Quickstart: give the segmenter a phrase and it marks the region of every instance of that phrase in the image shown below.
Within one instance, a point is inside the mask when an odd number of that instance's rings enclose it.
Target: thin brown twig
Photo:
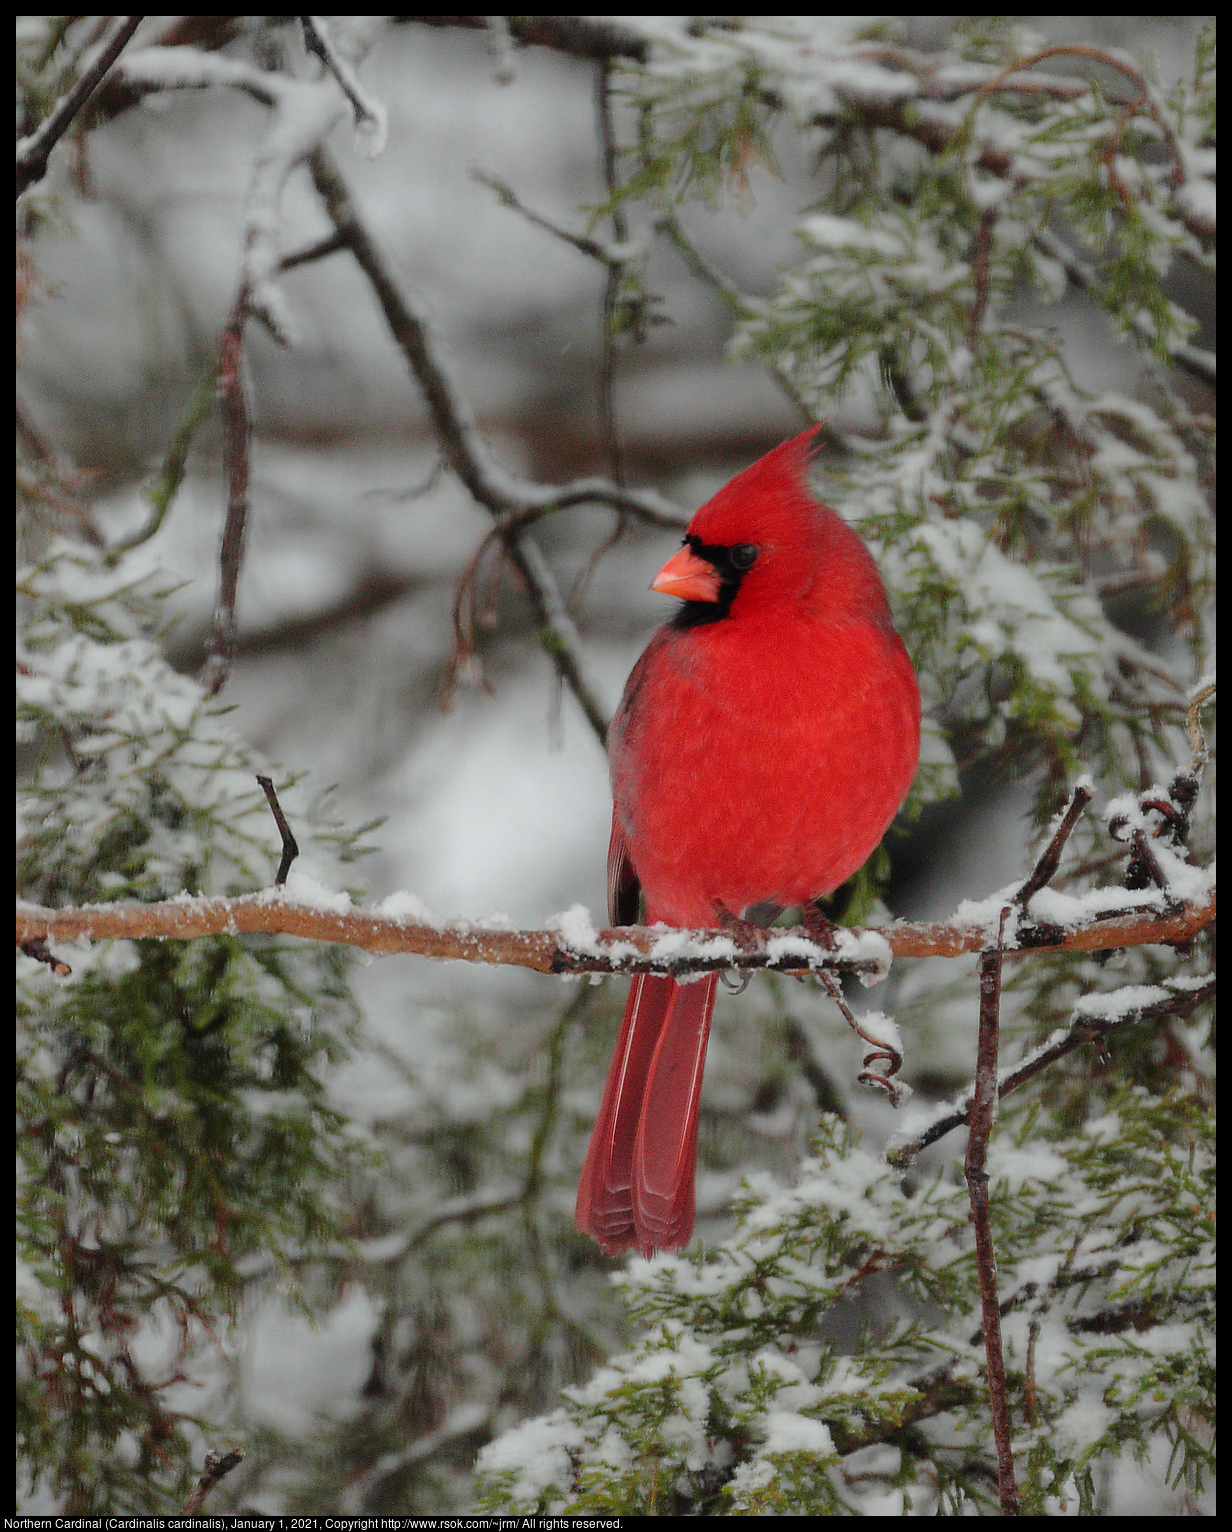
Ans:
[[[38,129],[23,142],[16,156],[16,194],[18,198],[45,175],[51,151],[99,87],[144,18],[140,15],[125,18],[111,40],[56,105]]]
[[[550,234],[555,238],[603,265],[610,271],[624,263],[607,246],[600,241],[570,230],[527,206],[509,184],[488,172],[476,167],[470,170],[471,179],[493,191],[503,205],[516,212],[528,222]]]
[[[271,777],[258,773],[256,778],[265,795],[281,837],[282,851],[280,862],[274,881],[275,888],[284,885],[291,866],[299,853],[298,845],[282,810]]]
[[[216,695],[229,675],[236,642],[236,602],[239,576],[242,565],[249,507],[250,452],[252,425],[244,351],[244,326],[247,313],[247,293],[241,290],[220,341],[218,382],[224,433],[224,455],[228,484],[228,501],[219,557],[219,588],[212,621],[212,632],[200,678],[201,683],[209,695]]]
[[[1086,806],[1093,798],[1093,790],[1083,782],[1073,788],[1070,801],[1050,842],[1037,861],[1031,873],[1014,896],[1013,902],[1025,913],[1033,896],[1049,883],[1057,871],[1064,846]]]
[[[336,230],[300,250],[283,256],[279,264],[279,270],[284,273],[302,265],[319,260],[347,248],[346,241]]]
[[[990,1221],[986,1161],[988,1144],[997,1104],[997,1060],[999,1041],[999,1009],[1005,920],[1011,911],[1007,905],[1001,912],[997,941],[981,953],[979,978],[980,994],[979,1034],[975,1083],[969,1117],[970,1129],[965,1163],[980,1289],[987,1377],[998,1464],[998,1484],[1002,1514],[1017,1515],[1020,1509],[1013,1464],[997,1284],[996,1256]]]
[[[1078,1010],[1073,1013],[1067,1030],[1054,1037],[1048,1044],[1034,1051],[1018,1066],[1003,1073],[998,1084],[998,1098],[1006,1096],[1068,1054],[1088,1045],[1104,1048],[1109,1035],[1144,1021],[1161,1020],[1187,1016],[1214,996],[1217,982],[1213,978],[1195,988],[1177,991],[1160,1000],[1133,1006],[1112,1017],[1095,1017]],[[904,1169],[926,1148],[969,1121],[971,1100],[969,1096],[908,1141],[894,1143],[887,1151],[887,1160],[897,1168]]]

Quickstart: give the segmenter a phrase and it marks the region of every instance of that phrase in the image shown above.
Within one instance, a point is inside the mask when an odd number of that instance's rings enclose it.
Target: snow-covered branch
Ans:
[[[152,903],[132,901],[53,909],[19,902],[16,917],[17,942],[157,938],[188,940],[214,934],[280,933],[351,946],[376,954],[410,953],[440,959],[517,966],[559,975],[661,973],[679,976],[731,969],[805,974],[821,968],[871,975],[883,974],[890,957],[954,957],[983,950],[990,940],[988,916],[1006,901],[962,906],[952,921],[935,923],[900,922],[861,931],[837,930],[838,947],[828,951],[799,930],[767,930],[760,951],[744,951],[729,933],[634,926],[595,930],[579,906],[539,930],[512,930],[495,923],[442,922],[429,917],[411,896],[395,895],[371,909],[353,906],[348,896],[316,890],[320,902],[294,896],[307,882],[292,875],[286,895],[274,888],[240,898],[181,898]],[[1045,951],[1101,952],[1146,944],[1179,944],[1190,940],[1216,918],[1216,892],[1213,878],[1207,887],[1177,907],[1152,890],[1107,890],[1073,903],[1077,911],[1066,923],[1022,921],[1007,924],[1006,956]]]

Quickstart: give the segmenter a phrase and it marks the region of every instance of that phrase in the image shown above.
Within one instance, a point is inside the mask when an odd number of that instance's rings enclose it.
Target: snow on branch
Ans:
[[[743,951],[729,933],[634,926],[595,930],[580,906],[555,918],[555,923],[538,930],[511,930],[496,923],[437,921],[411,895],[396,895],[371,908],[355,907],[346,894],[330,894],[293,873],[285,887],[234,898],[183,897],[154,903],[131,901],[54,909],[18,902],[16,920],[17,942],[160,938],[187,940],[214,934],[284,934],[351,946],[376,954],[411,953],[433,958],[524,967],[556,975],[659,973],[678,977],[726,969],[802,973],[823,969],[873,976],[884,974],[890,957],[953,957],[984,950],[990,939],[986,905],[964,907],[947,923],[896,923],[860,931],[839,930],[836,949],[822,948],[800,929],[766,931],[759,951]],[[1065,926],[1020,921],[1007,923],[1006,956],[1045,951],[1106,951],[1151,943],[1171,945],[1190,941],[1216,918],[1216,893],[1213,879],[1201,893],[1176,905],[1153,891],[1102,890],[1102,903],[1088,895],[1080,917]]]
[[[1111,991],[1086,994],[1077,1001],[1067,1024],[1017,1063],[1000,1068],[997,1075],[997,1097],[1001,1099],[1071,1051],[1090,1045],[1105,1050],[1110,1034],[1143,1022],[1185,1017],[1214,997],[1216,985],[1213,975],[1174,977],[1165,985],[1127,985]],[[956,1103],[939,1105],[906,1126],[888,1140],[885,1152],[888,1163],[905,1170],[920,1152],[953,1130],[969,1123],[972,1097],[968,1091]]]
[[[144,18],[140,15],[125,18],[105,47],[101,48],[70,90],[59,100],[35,132],[17,142],[16,149],[16,197],[42,178],[46,171],[51,151],[95,93]]]

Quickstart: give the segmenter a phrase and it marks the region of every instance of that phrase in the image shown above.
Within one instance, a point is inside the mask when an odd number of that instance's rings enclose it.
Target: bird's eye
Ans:
[[[742,543],[733,547],[730,552],[730,558],[732,563],[737,570],[743,572],[751,568],[758,557],[760,551],[756,545],[749,543]]]

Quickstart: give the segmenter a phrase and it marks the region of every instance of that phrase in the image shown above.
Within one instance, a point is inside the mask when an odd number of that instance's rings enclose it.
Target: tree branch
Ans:
[[[212,621],[212,632],[200,680],[209,695],[216,695],[229,675],[236,642],[236,604],[248,519],[252,416],[244,348],[244,327],[247,314],[248,289],[243,287],[220,340],[217,377],[224,430],[224,453],[228,483],[228,501],[219,557],[219,589]]]
[[[284,934],[352,946],[377,954],[411,953],[434,958],[524,967],[555,975],[652,972],[680,975],[730,969],[800,973],[821,969],[869,973],[884,971],[886,957],[951,957],[984,950],[990,940],[987,925],[962,921],[932,924],[897,923],[864,931],[838,931],[839,947],[832,952],[811,941],[801,929],[763,932],[760,951],[739,951],[727,931],[688,932],[637,926],[610,928],[573,943],[558,930],[499,930],[471,924],[426,924],[360,908],[336,908],[346,896],[331,895],[335,908],[297,903],[272,889],[236,898],[179,898],[150,904],[134,901],[51,909],[19,901],[16,912],[17,944],[41,938],[58,941],[151,938],[186,940],[217,934]],[[1125,890],[1108,890],[1110,907],[1069,928],[1037,927],[1021,920],[1006,942],[1005,957],[1047,950],[1099,952],[1146,944],[1181,944],[1191,940],[1216,918],[1216,892],[1213,884],[1204,896],[1173,908],[1158,898],[1143,898],[1127,909]]]
[[[1187,1016],[1200,1005],[1215,997],[1216,980],[1209,978],[1192,988],[1176,989],[1159,998],[1126,1005],[1113,1014],[1095,1015],[1098,1007],[1110,1007],[1118,993],[1087,995],[1075,1008],[1067,1029],[1058,1030],[1047,1042],[1016,1065],[1000,1071],[997,1090],[999,1098],[1005,1096],[1067,1054],[1090,1043],[1102,1047],[1109,1033],[1145,1021]],[[943,1109],[922,1129],[917,1126],[909,1139],[897,1135],[887,1144],[886,1158],[895,1167],[905,1169],[922,1150],[970,1120],[971,1098],[969,1094],[952,1107]],[[1142,987],[1130,987],[1130,994],[1141,993]]]
[[[528,485],[500,472],[487,460],[476,427],[445,369],[424,317],[417,313],[370,236],[330,155],[319,146],[309,159],[313,180],[330,216],[372,286],[393,335],[428,403],[443,455],[471,495],[501,523],[511,515],[556,504],[559,492]],[[502,537],[510,558],[523,579],[539,618],[541,641],[602,744],[606,742],[607,712],[585,672],[582,660],[580,638],[552,574],[535,540],[515,525]]]
[[[510,16],[505,18],[512,39],[523,46],[540,46],[578,57],[596,60],[624,58],[637,62],[647,62],[650,52],[650,42],[633,30],[602,18],[540,15],[536,16]],[[396,21],[411,22],[439,28],[490,29],[490,18],[482,16],[415,15],[395,17]]]
[[[980,962],[980,1002],[977,1065],[969,1117],[970,1129],[965,1164],[978,1269],[987,1381],[997,1454],[999,1495],[1003,1515],[1019,1515],[1019,1500],[1014,1471],[997,1284],[996,1254],[990,1219],[986,1163],[987,1149],[998,1101],[997,1064],[999,1041],[999,1012],[1005,924],[1011,909],[1007,906],[1001,910],[996,941],[982,952]]]
[[[143,19],[143,16],[130,16],[125,19],[110,42],[101,51],[35,132],[18,144],[16,158],[16,196],[20,197],[29,187],[44,176],[52,149],[96,91]]]
[[[183,1514],[187,1516],[198,1513],[210,1491],[245,1458],[245,1453],[240,1449],[235,1449],[223,1455],[213,1451],[207,1452],[202,1471],[196,1486],[184,1505]]]

